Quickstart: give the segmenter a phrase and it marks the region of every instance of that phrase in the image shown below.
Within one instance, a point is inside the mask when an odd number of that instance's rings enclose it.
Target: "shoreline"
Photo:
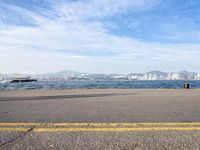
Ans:
[[[41,91],[49,91],[51,90],[56,91],[71,90],[200,90],[200,88],[191,88],[187,89],[181,88],[62,88],[64,89],[60,88],[61,89],[55,88],[51,88],[47,89],[43,88],[37,88],[33,89],[0,89],[0,92],[9,91],[38,91],[36,90]]]

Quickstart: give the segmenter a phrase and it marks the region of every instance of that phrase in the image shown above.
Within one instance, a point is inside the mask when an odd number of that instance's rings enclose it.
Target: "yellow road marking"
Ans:
[[[195,130],[200,131],[200,122],[166,122],[164,123],[0,123],[0,131],[10,131],[27,132],[31,127],[32,129],[33,127],[32,132],[76,132],[80,131],[85,132],[99,132],[103,131],[108,132],[118,132],[123,131],[121,132],[132,131],[188,131]]]
[[[26,132],[31,128],[0,128],[0,131],[11,131],[22,132]]]
[[[152,127],[150,128],[35,128],[30,132],[119,132],[136,131],[200,131],[200,127]],[[11,131],[22,132],[26,132],[31,128],[0,128],[0,131]]]
[[[187,128],[181,127],[183,128],[162,128],[156,127],[158,128],[36,128],[32,131],[37,132],[118,132],[135,131],[186,131],[191,130],[189,131],[194,130],[200,130],[200,127]]]
[[[114,127],[121,126],[125,127],[134,126],[140,127],[138,126],[195,126],[200,125],[200,122],[168,122],[164,123],[0,123],[0,126],[91,126],[108,127]]]

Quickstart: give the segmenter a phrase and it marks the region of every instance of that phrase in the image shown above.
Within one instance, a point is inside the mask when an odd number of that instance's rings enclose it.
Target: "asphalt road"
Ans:
[[[16,91],[0,91],[0,149],[200,149],[200,119],[200,90],[116,90],[110,89],[108,90],[38,90]],[[73,125],[69,127],[69,125],[57,126],[50,123],[139,123],[164,123],[166,124],[156,125],[149,126],[140,124],[136,126],[128,125],[113,126],[103,124],[96,126],[78,125],[78,127]],[[48,123],[39,125],[29,124],[21,125],[17,123]],[[183,122],[188,124],[187,126],[178,124]],[[176,124],[168,126],[169,121]],[[1,124],[3,123],[14,123],[12,124]]]

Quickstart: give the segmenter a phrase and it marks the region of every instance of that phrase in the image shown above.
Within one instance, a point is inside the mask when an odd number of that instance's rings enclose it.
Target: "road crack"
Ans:
[[[0,143],[0,147],[2,147],[13,142],[14,142],[20,138],[23,138],[25,136],[35,128],[36,127],[33,127],[29,129],[25,132],[12,139],[1,144]]]

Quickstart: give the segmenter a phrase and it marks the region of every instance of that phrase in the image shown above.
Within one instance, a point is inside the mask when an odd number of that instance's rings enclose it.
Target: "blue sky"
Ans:
[[[0,0],[0,63],[1,73],[25,72],[40,73],[59,71],[64,69],[87,72],[106,73],[117,73],[146,72],[152,70],[175,71],[186,70],[200,72],[200,60],[198,56],[200,56],[200,0],[101,0],[6,0]]]

